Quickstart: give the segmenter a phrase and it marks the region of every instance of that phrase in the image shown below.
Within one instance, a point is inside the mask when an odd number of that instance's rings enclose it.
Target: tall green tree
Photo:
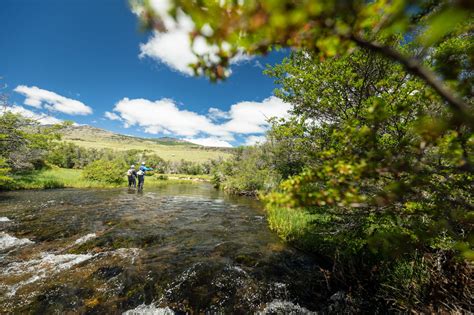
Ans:
[[[324,218],[328,234],[339,235],[338,244],[347,244],[357,239],[356,251],[364,247],[389,255],[403,255],[417,249],[427,250],[431,246],[436,246],[442,234],[453,246],[472,242],[471,216],[472,212],[472,170],[474,137],[464,128],[453,130],[446,127],[445,118],[451,114],[442,104],[442,100],[427,87],[424,82],[405,72],[402,66],[367,51],[361,50],[350,55],[315,64],[316,56],[306,52],[295,53],[281,64],[267,71],[282,87],[275,93],[294,105],[293,114],[305,120],[305,140],[308,144],[301,147],[308,158],[304,171],[281,184],[281,190],[266,197],[270,206],[303,209],[312,213],[330,215],[331,219]],[[344,228],[348,223],[353,227],[349,230]],[[465,251],[465,255],[470,256],[471,251]]]
[[[45,155],[52,145],[53,141],[58,140],[60,136],[58,132],[60,125],[46,127],[41,125],[36,121],[32,119],[24,117],[19,114],[15,114],[5,109],[0,115],[0,156],[10,168],[12,172],[27,171],[42,166],[44,162]]]

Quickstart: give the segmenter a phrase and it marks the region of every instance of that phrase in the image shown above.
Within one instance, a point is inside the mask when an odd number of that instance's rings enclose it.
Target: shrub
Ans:
[[[84,179],[112,184],[119,184],[123,183],[125,179],[125,175],[127,168],[127,166],[123,160],[114,160],[110,161],[104,160],[97,160],[84,168],[82,175]]]
[[[265,151],[266,147],[249,147],[245,148],[241,148],[235,152],[233,158],[222,162],[212,167],[211,173],[213,186],[220,187],[229,192],[237,194],[255,195],[259,192],[268,192],[277,186],[281,178],[281,176],[272,166]]]
[[[7,164],[5,159],[0,158],[0,188],[5,187],[12,183],[13,180],[10,175],[10,169]]]

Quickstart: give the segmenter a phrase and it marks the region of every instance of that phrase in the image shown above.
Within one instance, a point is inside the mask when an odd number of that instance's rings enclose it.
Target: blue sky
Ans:
[[[266,126],[265,119],[272,115],[283,116],[289,106],[270,96],[275,86],[272,79],[263,75],[261,65],[279,63],[284,56],[284,52],[275,52],[263,58],[254,58],[243,60],[232,67],[232,75],[227,81],[216,84],[210,83],[208,79],[189,76],[181,63],[188,57],[178,37],[184,34],[182,28],[167,35],[139,32],[137,16],[131,11],[126,0],[42,0],[3,0],[0,12],[0,39],[3,44],[0,50],[0,75],[8,86],[7,91],[17,111],[38,115],[48,115],[62,120],[66,119],[122,133],[150,137],[171,136],[211,145],[237,145],[254,142],[260,138]]]

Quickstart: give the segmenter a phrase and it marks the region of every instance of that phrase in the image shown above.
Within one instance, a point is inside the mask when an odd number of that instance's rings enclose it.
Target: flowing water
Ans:
[[[179,184],[147,189],[142,194],[124,189],[94,190],[67,189],[0,193],[0,313],[109,313],[145,314],[204,313],[258,313],[269,314],[292,313],[308,313],[318,309],[317,301],[322,300],[317,289],[325,282],[314,259],[285,245],[267,227],[263,211],[258,201],[248,198],[228,196],[206,184]]]

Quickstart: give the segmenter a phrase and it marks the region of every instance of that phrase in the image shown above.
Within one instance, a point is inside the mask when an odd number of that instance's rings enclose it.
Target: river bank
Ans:
[[[126,176],[124,176],[124,181],[120,184],[115,184],[103,182],[87,180],[81,176],[83,170],[75,169],[51,168],[49,169],[39,170],[23,174],[18,174],[13,176],[13,182],[8,185],[5,190],[18,190],[41,189],[68,188],[114,188],[126,186]],[[146,177],[145,185],[149,187],[155,187],[172,183],[195,182],[206,182],[210,181],[210,175],[204,175],[170,174],[155,174]]]

